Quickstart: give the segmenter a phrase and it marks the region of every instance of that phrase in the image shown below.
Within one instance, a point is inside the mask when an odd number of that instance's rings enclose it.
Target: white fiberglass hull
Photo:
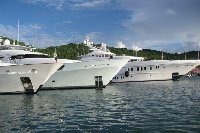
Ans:
[[[184,75],[186,74],[194,68],[199,65],[200,65],[200,61],[196,60],[180,60],[178,61],[149,61],[135,62],[131,62],[129,63],[122,69],[120,71],[112,80],[112,82],[122,82],[141,81],[151,81],[168,80],[172,80],[172,75],[173,73],[177,73],[180,75]],[[127,70],[129,74],[127,76],[125,73]]]
[[[65,89],[70,88],[95,88],[96,86],[95,80],[96,81],[95,77],[102,77],[103,87],[105,87],[119,71],[127,62],[129,60],[106,60],[104,61],[97,61],[85,62],[81,62],[66,64],[65,65],[63,69],[58,71],[50,77],[50,79],[45,83],[41,89],[57,89],[61,88]]]
[[[13,65],[5,66],[1,65],[0,68],[0,94],[10,94],[23,93],[27,93],[31,92],[32,93],[36,93],[40,86],[41,86],[47,81],[49,77],[59,69],[62,65],[63,64],[59,64],[53,63],[55,64],[42,64],[24,65]],[[27,83],[23,83],[23,78],[26,78],[26,82],[27,80],[26,76],[27,77],[30,79],[31,83],[29,87]],[[31,90],[30,88],[31,86]]]

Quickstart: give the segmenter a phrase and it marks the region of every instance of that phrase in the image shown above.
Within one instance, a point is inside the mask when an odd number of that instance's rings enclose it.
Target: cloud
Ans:
[[[87,1],[79,1],[72,5],[72,6],[74,9],[77,8],[92,8],[101,6],[106,4],[110,2],[109,0],[89,0]]]
[[[123,11],[123,13],[127,15],[122,15],[122,18],[119,13],[120,22],[118,21],[112,22],[114,23],[122,23],[116,27],[113,26],[112,31],[105,30],[103,29],[98,32],[90,32],[91,38],[94,42],[98,41],[103,42],[107,41],[106,43],[110,44],[110,42],[115,43],[115,39],[117,40],[118,38],[125,43],[127,47],[131,48],[133,42],[137,42],[136,46],[144,48],[150,48],[159,50],[163,50],[176,51],[181,50],[183,51],[195,49],[198,47],[198,40],[200,40],[200,29],[199,31],[200,23],[200,7],[199,9],[200,1],[198,0],[150,0],[152,1],[146,0],[18,0],[24,3],[43,6],[57,10],[63,11],[64,10],[76,10],[95,9],[99,9],[103,10],[106,7],[111,7],[112,11],[111,13],[117,13],[114,11]],[[54,35],[45,34],[49,32],[43,31],[44,35],[44,38],[50,38],[50,41],[55,36],[64,42],[66,39],[63,38],[70,38],[66,41],[75,41],[82,42],[82,41],[86,35],[81,31],[67,31],[71,33],[58,32]],[[66,25],[75,24],[76,22],[75,18],[72,18],[73,21],[69,20],[62,22],[56,24],[55,26],[65,27]],[[6,27],[11,31],[10,35],[17,32],[7,25]],[[40,31],[44,30],[43,26]],[[105,23],[100,23],[107,25],[106,21]],[[75,11],[77,16],[78,12]],[[97,27],[91,27],[94,29]],[[89,14],[87,17],[90,18]],[[79,17],[79,21],[81,21]],[[1,29],[6,30],[2,28],[2,26]],[[109,35],[106,33],[110,33]]]
[[[12,38],[16,38],[17,35],[17,31],[16,27],[12,27],[11,25],[5,25],[7,26],[0,24],[0,35],[4,36],[8,36]]]
[[[29,24],[31,25],[20,25],[20,32],[19,41],[21,41],[27,43],[31,45],[34,45],[34,47],[45,47],[58,45],[62,44],[66,44],[67,42],[71,42],[75,39],[73,38],[82,38],[82,35],[81,37],[76,33],[68,33],[68,37],[62,35],[64,34],[60,32],[53,34],[55,35],[50,34],[43,29],[45,29],[44,26],[40,25],[35,25]],[[0,24],[0,35],[5,36],[6,36],[13,39],[17,39],[17,26],[15,27],[8,25],[4,25]],[[35,33],[35,29],[36,31],[36,36]]]
[[[64,9],[66,5],[65,4],[66,0],[20,0],[21,2],[30,4],[35,5],[40,5],[56,9],[57,10],[63,10]]]
[[[168,15],[176,15],[178,13],[172,9],[167,9],[165,13]]]
[[[126,45],[121,42],[117,42],[116,48],[126,48]]]
[[[127,29],[127,34],[133,41],[140,42],[154,42],[153,46],[157,48],[164,49],[168,46],[167,45],[176,47],[183,50],[188,48],[189,49],[197,47],[197,42],[200,38],[200,29],[199,31],[200,23],[200,16],[199,14],[200,10],[199,6],[200,2],[199,0],[180,0],[182,1],[174,0],[153,0],[149,1],[145,0],[118,0],[119,4],[123,10],[127,10],[130,14],[129,18],[123,21],[122,25]],[[148,44],[143,44],[144,48],[151,46]],[[189,40],[188,35],[192,34],[193,38]],[[131,40],[128,41],[131,42]]]
[[[34,5],[47,6],[45,7],[53,8],[57,10],[60,10],[61,11],[69,8],[75,10],[85,9],[92,8],[100,7],[110,2],[110,0],[20,0],[21,2]]]

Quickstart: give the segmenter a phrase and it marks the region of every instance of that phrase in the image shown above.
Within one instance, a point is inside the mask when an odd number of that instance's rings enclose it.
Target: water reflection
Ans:
[[[198,132],[200,129],[200,90],[198,81],[189,81],[174,82],[170,81],[156,82],[137,82],[121,84],[114,84],[102,90],[90,90],[92,89],[42,91],[35,95],[16,95],[0,96],[0,132],[77,132],[152,132],[156,131],[161,132],[191,132]]]

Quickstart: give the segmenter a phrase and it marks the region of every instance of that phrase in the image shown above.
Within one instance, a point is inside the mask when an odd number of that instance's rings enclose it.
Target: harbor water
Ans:
[[[142,82],[135,82],[111,84],[102,90],[88,89],[59,90],[47,91],[40,91],[35,95],[0,95],[0,133],[13,132],[21,133],[26,132],[61,132],[88,133],[93,132],[98,133],[106,133],[111,132],[115,133],[132,132],[191,132],[191,133],[200,132],[200,85],[199,80],[184,80],[180,81],[164,81]]]

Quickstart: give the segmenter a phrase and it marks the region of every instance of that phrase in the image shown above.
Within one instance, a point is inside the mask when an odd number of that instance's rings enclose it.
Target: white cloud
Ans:
[[[168,9],[168,11],[167,9],[165,13],[168,15],[176,15],[178,13],[172,9]]]
[[[91,0],[87,1],[80,1],[82,2],[79,1],[75,4],[72,5],[73,8],[92,8],[101,6],[106,4],[110,2],[109,0]]]
[[[137,46],[133,45],[132,48],[134,51],[139,51],[143,49]]]
[[[129,44],[131,41],[131,39],[137,42],[143,42],[143,48],[147,48],[151,47],[159,49],[164,49],[169,48],[175,51],[173,47],[177,48],[176,50],[186,50],[186,49],[190,50],[195,48],[197,44],[197,40],[200,39],[200,29],[199,31],[200,23],[200,16],[199,14],[200,10],[199,6],[200,2],[199,0],[182,0],[181,2],[172,0],[153,0],[149,1],[143,0],[118,0],[118,2],[121,6],[121,9],[129,11],[130,15],[129,18],[123,21],[123,26],[128,30],[126,35],[130,36]],[[196,37],[189,40],[188,35],[191,34]],[[152,42],[149,44],[144,42]]]
[[[9,25],[5,25],[7,26],[0,24],[0,35],[4,36],[8,36],[12,38],[16,38],[17,34],[17,29],[16,28]]]
[[[20,0],[21,2],[35,5],[40,5],[48,7],[51,7],[57,10],[63,10],[64,9],[66,5],[65,4],[66,0]]]
[[[125,44],[121,42],[117,42],[116,48],[126,48],[126,45]]]
[[[46,47],[54,45],[66,44],[67,42],[71,42],[75,39],[73,38],[80,38],[78,34],[76,34],[72,35],[72,33],[68,33],[71,34],[67,37],[65,36],[61,36],[64,34],[60,33],[55,33],[54,35],[50,34],[47,33],[49,32],[45,32],[43,27],[40,25],[35,25],[29,24],[31,25],[20,25],[20,32],[19,41],[21,41],[27,43],[36,47]],[[5,36],[6,36],[13,39],[17,39],[17,26],[15,27],[8,25],[4,25],[0,24],[0,35]],[[34,35],[35,33],[35,28],[36,30],[36,36]]]
[[[51,8],[53,8],[57,10],[61,10],[68,9],[68,8],[75,9],[75,10],[92,8],[100,7],[110,2],[110,0],[18,0],[24,3],[28,3],[28,4],[44,6]]]

